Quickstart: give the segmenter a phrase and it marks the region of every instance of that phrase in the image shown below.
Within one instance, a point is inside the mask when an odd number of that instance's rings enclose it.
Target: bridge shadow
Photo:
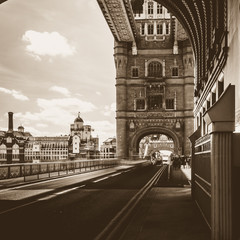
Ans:
[[[167,171],[164,172],[162,177],[159,180],[156,185],[156,186],[161,187],[190,187],[190,185],[187,178],[180,168],[176,168],[174,169],[171,165],[170,167],[170,173]]]
[[[134,239],[143,240],[149,239],[154,240],[194,240],[210,240],[211,237],[210,230],[207,225],[191,197],[191,189],[187,178],[181,169],[173,169],[171,166],[170,177],[168,171],[165,171],[163,175],[147,195],[142,202],[134,217],[132,219],[127,229],[120,239],[123,240],[130,240]]]

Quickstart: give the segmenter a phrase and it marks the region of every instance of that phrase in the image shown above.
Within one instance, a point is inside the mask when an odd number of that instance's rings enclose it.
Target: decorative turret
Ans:
[[[127,43],[124,43],[115,41],[114,48],[114,56],[116,71],[117,78],[124,78],[126,77],[127,67]]]
[[[74,121],[74,123],[81,122],[83,123],[84,122],[82,118],[80,116],[80,112],[78,112],[78,116]]]
[[[24,127],[23,126],[19,126],[18,128],[18,132],[19,132],[23,133],[24,131]]]

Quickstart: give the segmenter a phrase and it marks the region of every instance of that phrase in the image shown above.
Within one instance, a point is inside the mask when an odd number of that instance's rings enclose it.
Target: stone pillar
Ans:
[[[232,156],[231,152],[232,144],[231,140],[232,138],[232,132],[216,132],[212,133],[212,137],[211,160],[211,205],[211,220],[212,236],[212,240],[215,239],[221,240],[232,239],[232,201],[231,178]]]
[[[19,147],[19,161],[20,163],[24,163],[25,162],[24,155],[24,144],[21,144]]]
[[[184,120],[183,145],[184,153],[185,155],[189,155],[191,150],[190,147],[190,143],[188,139],[189,139],[190,135],[192,135],[194,127],[194,118],[192,109],[194,108],[193,104],[194,94],[194,78],[189,76],[184,79],[184,87],[183,85],[184,93]]]
[[[195,180],[195,174],[194,174],[196,170],[195,169],[195,142],[199,137],[200,139],[201,133],[201,129],[199,126],[198,129],[190,136],[189,137],[189,138],[191,142],[191,184],[192,182],[191,187],[191,195],[194,200],[195,196],[195,191],[196,187]]]
[[[127,53],[127,43],[115,42],[114,50],[114,54],[116,69],[116,119],[117,131],[116,135],[117,153],[117,158],[127,158],[128,154],[127,155],[128,151],[127,146],[128,146],[127,139],[127,131],[126,126],[127,118],[126,120],[127,104],[127,69],[127,62],[128,58]]]
[[[235,128],[234,124],[235,114],[235,87],[230,84],[219,100],[205,113],[204,118],[208,126],[208,133],[211,134],[211,230],[212,240],[232,240],[232,181],[231,183],[232,175],[232,136]]]

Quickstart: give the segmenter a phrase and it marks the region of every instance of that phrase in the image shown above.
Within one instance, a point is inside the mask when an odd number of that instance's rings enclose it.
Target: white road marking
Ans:
[[[75,187],[70,189],[69,189],[59,192],[56,193],[56,195],[60,195],[77,189],[80,187]]]
[[[39,200],[35,201],[22,205],[12,208],[9,209],[4,211],[0,212],[0,215],[5,213],[10,212],[17,209],[30,205],[35,204],[33,203],[39,202],[37,201]]]
[[[122,172],[118,172],[120,173],[112,174],[111,177],[116,176],[122,174]]]
[[[38,199],[38,201],[42,201],[51,199],[57,196],[55,195],[52,195]]]
[[[101,181],[102,181],[109,178],[110,177],[106,177],[93,181],[95,183]]]
[[[39,201],[48,200],[53,198],[57,196],[58,195],[60,195],[74,190],[85,187],[87,185],[80,185],[82,186],[71,188],[72,189],[68,189],[64,191],[63,191],[53,194],[50,195],[42,198],[38,199],[35,201],[28,203],[12,208],[9,209],[4,211],[0,212],[0,215],[6,213],[10,212],[23,207],[36,203]]]
[[[72,175],[70,176],[65,176],[58,178],[57,178],[46,180],[43,179],[43,181],[41,181],[33,183],[26,183],[26,185],[22,185],[15,187],[5,189],[1,190],[0,189],[0,193],[3,192],[7,191],[14,190],[21,188],[27,187],[40,184],[46,183],[59,180],[63,180],[63,178],[65,179],[69,178],[76,177],[76,175]]]

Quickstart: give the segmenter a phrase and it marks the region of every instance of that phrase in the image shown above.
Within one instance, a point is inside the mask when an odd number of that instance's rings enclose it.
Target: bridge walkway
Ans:
[[[172,171],[171,181],[167,181],[167,173],[165,178],[161,178],[144,199],[141,204],[124,233],[122,235],[120,239],[123,240],[168,240],[211,240],[210,230],[196,205],[191,198],[191,188],[189,184],[190,173],[189,169],[180,169]]]

